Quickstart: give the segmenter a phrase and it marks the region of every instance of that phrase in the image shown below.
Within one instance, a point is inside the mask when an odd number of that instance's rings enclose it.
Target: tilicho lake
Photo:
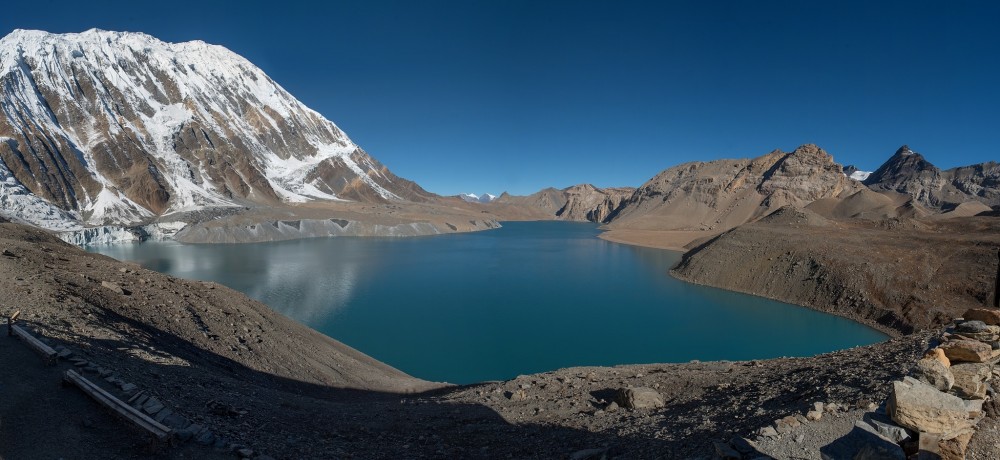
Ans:
[[[847,319],[775,301],[682,282],[667,273],[681,258],[681,253],[612,243],[596,238],[600,232],[594,224],[559,222],[506,222],[501,229],[474,233],[412,238],[323,238],[259,244],[197,245],[163,242],[93,247],[89,250],[179,277],[220,282],[261,301],[280,312],[414,376],[430,380],[463,383],[503,379],[570,366],[759,359],[786,356],[806,356],[886,340],[885,334]]]

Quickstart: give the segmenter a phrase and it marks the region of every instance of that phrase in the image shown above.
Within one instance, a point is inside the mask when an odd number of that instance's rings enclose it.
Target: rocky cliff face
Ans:
[[[199,42],[168,44],[144,34],[92,30],[78,34],[55,35],[43,32],[18,30],[0,40],[0,193],[34,207],[17,216],[44,226],[33,214],[59,212],[43,209],[46,202],[84,224],[129,223],[147,221],[161,214],[203,207],[255,204],[271,205],[320,199],[346,199],[364,201],[423,200],[431,195],[415,184],[398,178],[351,141],[336,125],[302,104],[250,62],[224,48]]]
[[[873,190],[895,192],[910,196],[916,202],[928,207],[945,210],[969,201],[977,201],[989,206],[1000,206],[1000,163],[990,162],[945,170],[941,170],[926,160],[923,156],[904,145],[885,163],[863,182]]]
[[[513,196],[505,192],[491,203],[490,210],[505,216],[522,216],[530,218],[596,222],[604,224],[633,193],[635,189],[630,187],[598,188],[588,184],[580,184],[563,189],[547,188],[528,196]]]
[[[801,206],[817,199],[842,196],[857,192],[863,188],[859,183],[846,177],[841,166],[827,153],[815,145],[803,145],[789,154],[778,150],[751,160],[745,159],[687,163],[663,171],[638,189],[610,219],[612,228],[626,228],[660,230],[725,230],[762,216],[785,205]]]
[[[566,197],[566,203],[555,213],[559,219],[603,223],[634,193],[635,189],[630,187],[610,188],[601,189],[588,184],[580,184],[563,190]]]

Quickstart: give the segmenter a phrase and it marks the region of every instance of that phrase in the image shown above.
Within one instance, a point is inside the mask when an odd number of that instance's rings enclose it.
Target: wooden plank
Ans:
[[[20,327],[15,325],[10,327],[15,335],[25,341],[28,346],[43,356],[49,364],[55,363],[57,354],[54,349],[42,342]]]
[[[21,311],[19,310],[7,317],[7,335],[10,336],[12,335],[12,327],[14,323],[17,319]]]
[[[172,435],[173,430],[156,421],[144,413],[127,404],[74,371],[68,369],[64,374],[64,380],[74,384],[99,403],[107,407],[122,417],[145,430],[161,441],[168,439]]]

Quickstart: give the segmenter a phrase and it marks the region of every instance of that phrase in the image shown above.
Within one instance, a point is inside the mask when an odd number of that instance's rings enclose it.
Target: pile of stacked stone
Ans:
[[[967,446],[983,414],[983,403],[993,397],[992,381],[1000,355],[1000,310],[986,309],[970,309],[943,332],[939,339],[915,365],[910,375],[899,381],[892,382],[892,388],[885,405],[885,419],[878,421],[878,425],[872,424],[878,434],[900,446],[901,454],[932,454],[943,459],[964,459]]]

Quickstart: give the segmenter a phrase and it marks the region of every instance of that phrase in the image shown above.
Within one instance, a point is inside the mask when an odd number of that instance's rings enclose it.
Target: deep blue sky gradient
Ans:
[[[803,143],[817,143],[841,162],[873,171],[903,143],[945,168],[998,159],[1000,131],[1000,35],[995,26],[1000,16],[1000,1],[931,2],[705,1],[398,1],[314,2],[110,1],[70,2],[42,0],[3,5],[0,15],[0,35],[19,28],[75,33],[91,28],[145,32],[166,41],[202,40],[227,47],[252,61],[303,102],[339,125],[352,139],[400,175],[440,194],[476,192],[528,194],[547,186],[563,187],[587,181],[599,186],[639,185],[665,168],[688,161],[757,156],[778,148],[788,151]]]

